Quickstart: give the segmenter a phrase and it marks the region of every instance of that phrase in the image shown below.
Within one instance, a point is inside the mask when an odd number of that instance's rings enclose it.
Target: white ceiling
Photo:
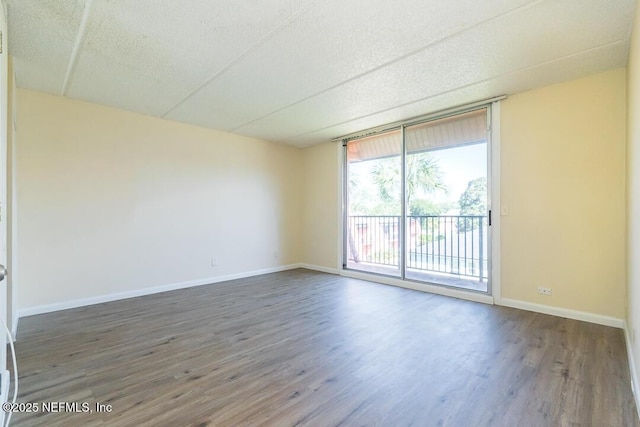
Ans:
[[[514,93],[626,65],[635,0],[230,0],[8,0],[9,49],[13,57],[18,86],[292,145],[305,146],[367,128],[498,95]]]

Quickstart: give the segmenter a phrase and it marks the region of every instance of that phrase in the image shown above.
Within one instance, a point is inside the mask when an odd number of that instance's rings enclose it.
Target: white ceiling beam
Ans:
[[[60,93],[61,96],[65,96],[73,74],[84,40],[91,7],[93,0],[86,0],[82,18],[76,37],[63,83]]]
[[[310,1],[283,21],[280,25],[270,31],[256,43],[242,52],[221,69],[217,71],[210,77],[191,91],[174,105],[162,114],[160,117],[164,118],[178,107],[187,101],[202,89],[210,83],[224,74],[245,57],[267,42],[269,40],[309,10],[317,3],[317,0]]]

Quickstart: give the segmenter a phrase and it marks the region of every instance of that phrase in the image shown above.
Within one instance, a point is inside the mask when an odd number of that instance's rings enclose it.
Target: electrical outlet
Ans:
[[[277,251],[274,251],[273,255],[275,259],[276,258],[277,259],[279,255]]]
[[[538,287],[537,290],[538,293],[544,295],[548,295],[548,296],[552,295],[552,289],[550,288],[542,287]]]
[[[216,257],[211,257],[211,266],[214,267],[218,265],[218,261]]]

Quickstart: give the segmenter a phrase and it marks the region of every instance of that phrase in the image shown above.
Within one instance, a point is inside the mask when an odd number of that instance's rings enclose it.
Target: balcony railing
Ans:
[[[487,279],[487,231],[486,216],[470,215],[459,216],[447,215],[445,216],[408,216],[406,224],[407,268],[418,271],[444,273],[472,278],[481,281]],[[400,257],[400,216],[349,216],[349,261],[357,263],[365,263],[383,266],[399,267]]]

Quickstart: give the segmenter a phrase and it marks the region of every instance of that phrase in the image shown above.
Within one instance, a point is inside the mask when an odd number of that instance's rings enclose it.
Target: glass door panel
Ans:
[[[402,144],[401,131],[397,130],[347,142],[346,189],[346,211],[345,262],[346,268],[394,276],[401,276],[400,257],[402,244],[401,239],[403,225],[401,208],[402,176]]]
[[[405,277],[414,280],[487,292],[488,272],[488,255],[487,192],[488,170],[487,153],[486,108],[442,119],[427,122],[405,128],[406,160],[406,266]]]

